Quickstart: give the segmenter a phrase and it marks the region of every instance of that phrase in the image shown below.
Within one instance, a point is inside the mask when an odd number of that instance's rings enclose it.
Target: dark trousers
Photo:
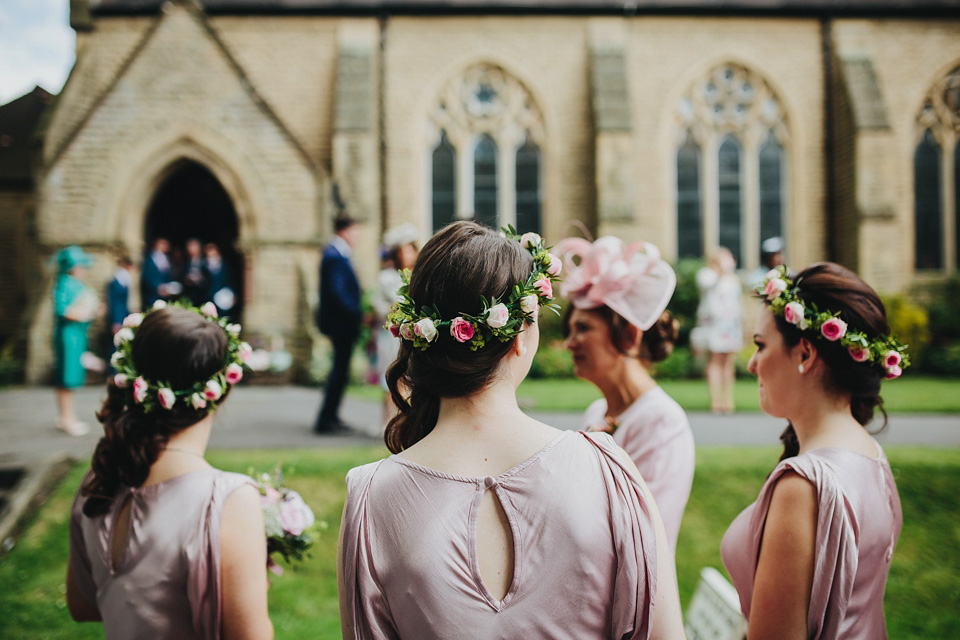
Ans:
[[[314,428],[318,431],[330,430],[335,423],[339,422],[339,409],[349,376],[350,361],[357,336],[352,334],[347,336],[330,336],[333,344],[333,362],[325,387],[323,403]]]

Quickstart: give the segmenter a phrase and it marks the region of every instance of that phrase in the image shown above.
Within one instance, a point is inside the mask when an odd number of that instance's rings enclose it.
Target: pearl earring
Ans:
[[[520,344],[520,351],[521,355],[525,355],[527,352],[527,348],[525,344],[521,343]]]
[[[800,374],[803,374],[804,372],[804,366],[802,363],[798,365],[798,370]]]

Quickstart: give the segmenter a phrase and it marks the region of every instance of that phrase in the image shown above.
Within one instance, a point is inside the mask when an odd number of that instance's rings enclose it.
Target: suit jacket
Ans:
[[[323,251],[320,269],[319,307],[317,317],[318,327],[322,333],[334,339],[354,339],[358,334],[362,317],[361,294],[358,279],[348,258],[344,256],[332,245],[328,245]]]
[[[107,298],[109,321],[110,325],[120,325],[129,313],[128,300],[129,287],[120,282],[116,277],[109,282],[107,289]]]
[[[146,257],[143,264],[141,276],[141,290],[143,307],[146,309],[150,308],[156,300],[160,298],[158,291],[159,286],[169,281],[170,272],[169,267],[163,270],[157,265],[151,254]]]

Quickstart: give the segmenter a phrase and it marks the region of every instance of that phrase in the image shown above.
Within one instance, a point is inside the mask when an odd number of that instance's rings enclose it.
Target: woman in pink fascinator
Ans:
[[[588,407],[583,421],[587,431],[607,431],[635,462],[658,504],[671,548],[675,552],[679,528],[692,485],[694,470],[694,440],[685,412],[653,379],[648,370],[652,363],[665,359],[671,353],[677,334],[677,322],[666,309],[676,284],[676,277],[671,267],[662,260],[657,246],[644,242],[625,244],[617,237],[606,236],[592,242],[579,238],[568,238],[557,244],[553,251],[564,258],[565,276],[561,292],[571,303],[564,320],[565,347],[572,352],[575,375],[594,384],[604,395]]]

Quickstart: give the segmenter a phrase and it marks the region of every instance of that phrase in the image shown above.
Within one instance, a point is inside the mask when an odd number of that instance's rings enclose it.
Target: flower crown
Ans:
[[[562,269],[561,259],[548,252],[540,235],[532,232],[525,233],[518,238],[514,229],[509,226],[503,229],[505,237],[517,241],[532,254],[534,263],[533,270],[526,280],[513,286],[500,296],[488,299],[481,296],[482,310],[477,316],[461,312],[453,319],[443,319],[435,305],[418,307],[408,292],[410,272],[405,269],[401,274],[403,284],[397,293],[401,300],[391,308],[384,326],[395,336],[411,342],[417,348],[424,350],[436,341],[443,330],[447,330],[452,338],[460,343],[468,343],[471,350],[475,351],[494,338],[504,342],[511,340],[521,332],[525,321],[532,321],[534,312],[541,306],[546,306],[559,315],[559,306],[553,303],[553,283],[557,282]]]
[[[208,302],[198,309],[187,304],[176,302],[172,306],[199,313],[222,328],[227,336],[228,347],[224,367],[205,381],[199,381],[185,389],[173,390],[168,382],[147,380],[135,368],[132,352],[134,336],[145,316],[168,305],[159,299],[148,312],[130,314],[124,320],[121,328],[114,336],[115,351],[111,358],[111,363],[116,370],[113,380],[117,387],[131,390],[134,403],[142,405],[145,414],[159,407],[166,410],[172,409],[178,401],[198,411],[204,409],[209,413],[229,386],[240,381],[243,375],[243,363],[252,351],[249,344],[239,340],[241,328],[239,324],[229,323],[226,318],[219,318],[214,303]]]
[[[839,312],[821,311],[812,303],[805,304],[799,298],[796,283],[787,276],[787,269],[783,264],[767,272],[762,284],[756,288],[756,294],[765,298],[771,311],[802,331],[812,330],[818,338],[838,343],[847,348],[850,357],[857,362],[869,363],[884,367],[886,379],[896,379],[910,363],[905,346],[892,336],[881,336],[871,340],[864,333],[849,328],[846,322],[839,318]]]

